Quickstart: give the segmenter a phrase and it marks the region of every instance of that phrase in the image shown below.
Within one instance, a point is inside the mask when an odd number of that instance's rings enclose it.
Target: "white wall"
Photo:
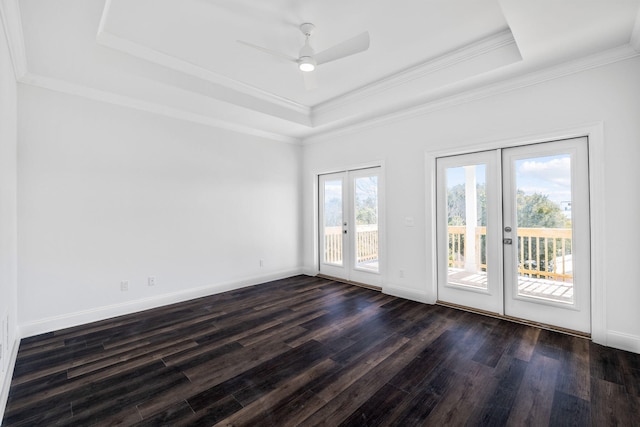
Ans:
[[[18,207],[19,217],[19,319],[23,336],[59,328],[297,273],[301,264],[300,209],[300,147],[221,130],[20,84],[19,89]],[[121,280],[129,280],[129,292],[120,291]],[[147,276],[156,277],[156,286],[147,286]]]
[[[603,205],[606,220],[604,258],[594,261],[602,264],[604,275],[606,340],[609,345],[640,352],[640,288],[637,284],[635,268],[640,257],[640,225],[640,200],[635,189],[640,178],[640,58],[636,58],[468,103],[373,127],[348,135],[336,137],[328,142],[310,143],[303,151],[304,183],[304,262],[306,271],[314,271],[316,259],[314,229],[315,201],[312,193],[314,173],[335,170],[372,161],[384,161],[386,171],[387,257],[385,291],[426,301],[432,273],[430,245],[435,236],[431,232],[431,224],[426,222],[425,193],[432,184],[425,174],[425,156],[426,152],[483,144],[487,141],[497,141],[551,133],[593,122],[604,122],[604,157],[591,159],[604,167],[605,199],[592,202]],[[405,227],[405,217],[414,217],[415,227]],[[400,269],[404,270],[404,279],[399,276]]]
[[[17,159],[16,154],[17,132],[17,106],[16,83],[4,28],[0,20],[0,344],[1,348],[0,353],[0,418],[3,414],[9,387],[10,374],[17,349],[18,336],[17,307],[17,222],[16,181]]]

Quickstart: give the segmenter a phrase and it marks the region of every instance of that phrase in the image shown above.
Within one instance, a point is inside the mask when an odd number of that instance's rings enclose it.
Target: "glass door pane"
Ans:
[[[446,168],[446,190],[448,241],[448,283],[456,285],[487,289],[486,232],[486,164]]]
[[[571,193],[571,156],[566,153],[551,156],[535,157],[515,160],[517,245],[518,269],[518,295],[563,303],[574,303],[573,293]]]
[[[324,197],[323,206],[323,219],[324,243],[323,247],[324,251],[323,258],[324,263],[329,264],[343,266],[343,186],[342,180],[325,180],[323,190]]]
[[[354,182],[354,201],[355,223],[356,232],[355,235],[355,268],[373,272],[379,272],[379,237],[378,214],[378,175],[355,177]]]

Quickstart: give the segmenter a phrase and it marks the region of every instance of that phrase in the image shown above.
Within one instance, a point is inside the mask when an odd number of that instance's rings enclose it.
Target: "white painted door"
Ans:
[[[380,273],[381,229],[382,198],[381,191],[381,168],[377,167],[323,175],[319,175],[319,235],[320,273],[329,276],[370,285],[380,286],[382,282]]]
[[[504,224],[503,235],[504,243],[505,315],[512,316],[583,332],[590,332],[590,222],[589,215],[588,147],[586,137],[556,142],[532,145],[502,150],[504,196],[503,205]]]
[[[587,138],[530,145],[437,159],[437,179],[438,299],[446,302],[582,332],[590,333],[590,269],[588,155]]]
[[[502,314],[503,306],[502,265],[501,244],[498,232],[501,226],[499,176],[499,151],[486,151],[477,153],[441,158],[437,159],[437,180],[438,184],[437,199],[438,285],[438,299],[444,301],[489,312]]]

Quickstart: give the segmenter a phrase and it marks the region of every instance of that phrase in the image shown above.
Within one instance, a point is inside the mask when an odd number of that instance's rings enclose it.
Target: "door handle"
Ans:
[[[510,238],[504,238],[503,240],[503,244],[506,244],[511,245],[512,243],[512,239]]]

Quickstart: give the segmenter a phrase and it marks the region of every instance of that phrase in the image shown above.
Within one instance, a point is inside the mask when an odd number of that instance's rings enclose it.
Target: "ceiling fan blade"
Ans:
[[[306,90],[312,90],[317,89],[318,85],[318,83],[317,76],[315,71],[312,71],[308,72],[302,72],[304,80]]]
[[[293,62],[297,62],[297,58],[266,48],[255,45],[244,41],[238,40],[237,41],[237,42],[244,45],[258,50],[276,57],[278,57],[285,60]]]
[[[316,54],[315,59],[318,65],[339,59],[348,56],[367,50],[370,44],[369,32],[364,32],[356,36]]]

